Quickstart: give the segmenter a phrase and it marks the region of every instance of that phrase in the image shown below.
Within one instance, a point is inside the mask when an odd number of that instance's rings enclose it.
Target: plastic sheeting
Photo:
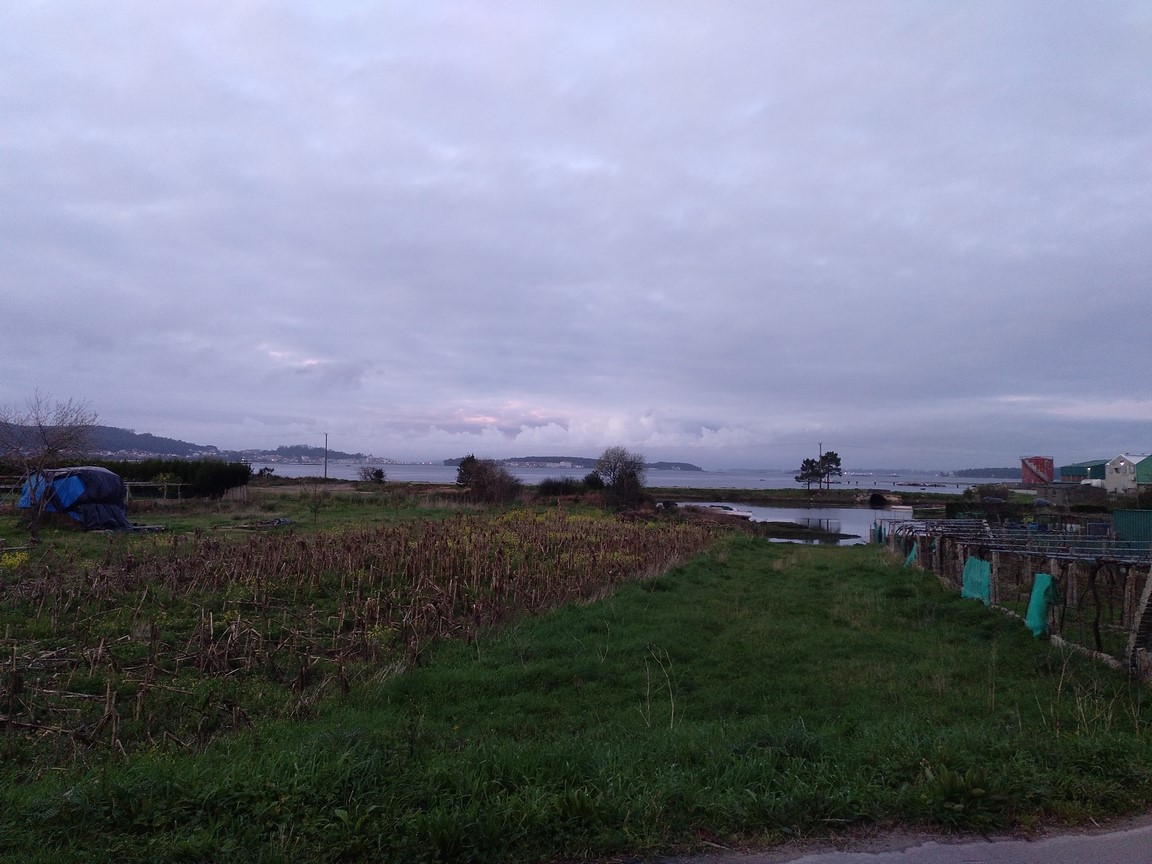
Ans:
[[[1048,627],[1049,609],[1054,604],[1056,597],[1056,582],[1050,574],[1042,573],[1035,574],[1033,587],[1025,618],[1025,622],[1036,638],[1048,634]]]
[[[961,596],[965,598],[978,599],[987,605],[991,603],[991,563],[972,556],[966,560],[962,575],[962,583]]]
[[[100,529],[131,530],[124,508],[126,488],[120,476],[105,468],[87,466],[47,470],[31,476],[24,485],[18,504],[19,508],[30,509],[43,500],[43,512],[63,513],[80,522],[89,530]]]
[[[904,567],[907,568],[913,566],[916,562],[918,554],[918,543],[913,543],[912,548],[904,563]]]

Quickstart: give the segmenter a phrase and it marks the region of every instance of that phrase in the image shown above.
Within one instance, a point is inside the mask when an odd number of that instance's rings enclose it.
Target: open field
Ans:
[[[486,511],[448,501],[330,496],[321,506],[298,492],[234,505],[160,507],[135,521],[170,520],[167,534],[125,537],[46,533],[47,547],[0,571],[0,714],[9,719],[0,733],[0,860],[16,862],[123,861],[569,861],[776,842],[898,825],[950,830],[1019,829],[1133,813],[1152,804],[1152,711],[1147,690],[1113,671],[1035,640],[1020,624],[943,590],[931,575],[902,568],[876,547],[796,547],[680,520],[623,520],[583,507]]]
[[[598,598],[625,580],[651,577],[705,549],[722,529],[713,524],[670,519],[650,522],[625,521],[603,513],[519,508],[488,513],[428,511],[422,518],[384,518],[362,499],[332,500],[321,530],[318,516],[305,531],[286,516],[267,521],[242,512],[242,520],[157,534],[58,535],[35,551],[7,553],[0,563],[0,662],[8,680],[0,682],[0,721],[25,735],[7,740],[8,767],[40,768],[85,761],[93,748],[195,750],[219,736],[270,717],[301,717],[327,696],[419,664],[428,648],[447,638],[472,642],[518,618],[570,602]],[[171,524],[204,517],[188,505],[166,515]]]

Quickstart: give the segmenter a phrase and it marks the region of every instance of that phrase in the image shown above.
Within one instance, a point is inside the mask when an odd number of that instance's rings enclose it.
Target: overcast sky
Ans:
[[[794,467],[820,447],[838,450],[846,467],[984,467],[1047,454],[1060,464],[1152,448],[1152,2],[595,2],[320,2],[8,0],[0,6],[0,404],[20,404],[36,390],[57,400],[86,400],[103,423],[228,448],[307,443],[401,459],[556,454],[595,456],[608,444],[709,467]]]

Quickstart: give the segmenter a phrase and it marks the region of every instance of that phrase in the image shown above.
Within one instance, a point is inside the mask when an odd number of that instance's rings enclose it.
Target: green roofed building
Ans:
[[[1104,481],[1109,460],[1099,459],[1063,466],[1058,469],[1060,482],[1068,483],[1078,483],[1090,480]]]
[[[1138,487],[1152,486],[1152,455],[1151,455],[1136,463],[1136,482]]]

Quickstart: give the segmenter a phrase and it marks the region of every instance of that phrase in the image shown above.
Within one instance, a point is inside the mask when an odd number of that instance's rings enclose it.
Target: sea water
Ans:
[[[791,522],[832,533],[849,535],[841,539],[829,538],[782,541],[816,545],[855,545],[869,542],[872,527],[877,520],[902,521],[912,518],[912,507],[900,506],[880,509],[831,507],[776,507],[748,505],[740,503],[733,504],[724,502],[701,502],[706,504],[722,504],[736,512],[750,514],[752,521],[773,522]]]

